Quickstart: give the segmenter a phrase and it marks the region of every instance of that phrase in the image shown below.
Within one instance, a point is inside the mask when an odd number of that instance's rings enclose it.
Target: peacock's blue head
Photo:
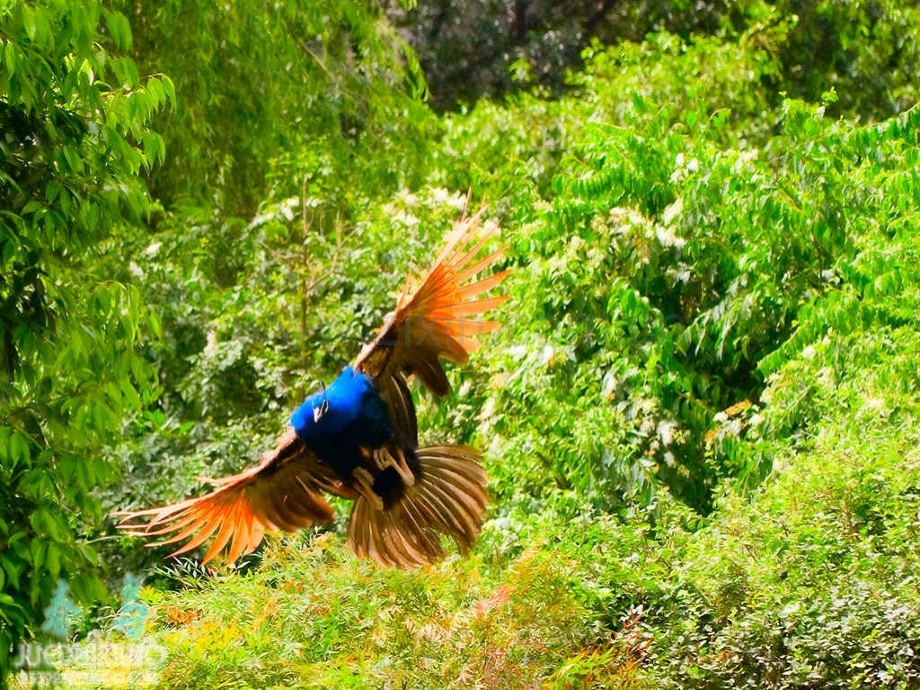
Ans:
[[[313,438],[340,433],[349,424],[360,416],[363,403],[368,392],[374,389],[369,377],[349,366],[327,387],[323,388],[310,396],[292,414],[291,423],[297,434],[304,439]]]

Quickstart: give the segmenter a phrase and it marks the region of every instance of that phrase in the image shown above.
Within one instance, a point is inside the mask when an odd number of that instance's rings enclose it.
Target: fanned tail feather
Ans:
[[[470,447],[455,445],[442,445],[418,449],[417,456],[421,467],[414,485],[406,488],[402,497],[390,507],[380,510],[362,496],[356,499],[350,518],[347,544],[357,556],[368,558],[382,565],[411,568],[436,561],[443,557],[442,536],[450,537],[462,553],[466,553],[475,541],[480,531],[486,510],[486,474],[480,463],[480,454]]]

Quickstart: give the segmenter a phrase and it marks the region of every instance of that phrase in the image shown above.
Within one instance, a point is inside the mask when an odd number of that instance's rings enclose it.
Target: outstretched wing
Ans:
[[[203,496],[156,508],[118,513],[122,519],[118,527],[135,536],[165,538],[149,546],[175,543],[190,540],[170,555],[175,556],[194,549],[217,533],[202,562],[206,563],[230,543],[229,562],[256,549],[267,531],[282,530],[292,532],[318,521],[333,521],[334,514],[320,490],[352,499],[356,493],[339,481],[330,467],[321,463],[290,428],[280,437],[276,450],[264,453],[259,465],[235,475],[208,481],[217,488]]]
[[[442,397],[449,392],[449,384],[440,360],[445,358],[459,364],[465,364],[470,353],[479,346],[477,338],[497,328],[499,323],[475,318],[504,302],[508,296],[482,297],[482,293],[498,285],[511,270],[504,270],[477,281],[472,280],[503,255],[504,247],[479,259],[480,252],[496,230],[485,230],[480,222],[484,208],[475,214],[459,221],[450,235],[445,247],[411,294],[407,284],[395,310],[381,328],[376,338],[364,347],[355,362],[354,368],[374,378],[378,390],[388,405],[397,428],[417,444],[417,428],[414,409],[407,383],[408,377],[415,375],[433,393]]]

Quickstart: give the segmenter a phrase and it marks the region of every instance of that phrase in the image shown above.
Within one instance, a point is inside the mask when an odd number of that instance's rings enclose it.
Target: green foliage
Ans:
[[[152,208],[140,175],[164,157],[162,138],[146,126],[151,114],[174,99],[168,79],[139,80],[134,64],[118,52],[129,47],[131,38],[125,17],[96,3],[18,3],[5,3],[0,11],[0,318],[0,506],[0,679],[8,674],[15,645],[35,629],[60,577],[68,581],[76,598],[85,604],[105,597],[95,552],[85,538],[99,527],[102,514],[93,490],[111,481],[118,469],[104,458],[104,448],[121,429],[123,415],[148,403],[153,384],[151,370],[137,351],[140,341],[155,333],[157,323],[143,303],[136,288],[110,280],[105,267],[113,242],[140,223]]]
[[[889,0],[868,3],[855,0],[828,0],[817,2],[792,0],[774,3],[779,16],[795,16],[796,22],[782,60],[782,86],[790,95],[815,100],[824,92],[835,88],[840,96],[837,112],[858,114],[869,119],[883,119],[913,106],[918,100],[914,67],[919,57],[917,43],[908,39],[920,28],[920,12],[916,4]]]
[[[299,192],[305,176],[314,195],[329,195],[334,190],[346,197],[348,188],[412,183],[416,171],[401,157],[387,153],[395,148],[414,161],[422,156],[432,117],[419,100],[425,93],[424,79],[413,55],[382,18],[374,3],[325,1],[304,3],[293,0],[269,5],[242,1],[231,3],[216,13],[211,2],[161,3],[155,7],[133,2],[123,2],[134,27],[136,61],[145,73],[165,72],[175,81],[179,100],[178,109],[157,121],[171,152],[166,162],[151,175],[151,192],[169,206],[190,204],[221,209],[223,216],[251,217],[268,193],[278,201]]]
[[[335,538],[273,540],[258,569],[247,573],[220,571],[207,584],[191,578],[180,595],[146,592],[157,611],[156,639],[171,651],[162,680],[183,688],[218,682],[252,684],[257,676],[283,686],[307,676],[324,686],[356,680],[437,688],[452,683],[587,685],[601,687],[764,687],[909,687],[917,682],[916,649],[920,645],[917,590],[918,507],[917,398],[916,352],[920,341],[915,327],[834,336],[786,364],[767,387],[765,415],[782,414],[788,401],[801,398],[801,385],[811,382],[811,404],[822,418],[811,423],[807,447],[793,437],[776,443],[776,475],[750,496],[725,490],[704,529],[687,531],[688,510],[664,496],[654,529],[602,515],[571,519],[550,510],[521,519],[517,532],[509,535],[507,518],[490,521],[472,559],[451,561],[412,573],[379,570],[353,560]]]
[[[489,676],[523,682],[627,684],[642,675],[651,686],[771,682],[777,685],[913,682],[914,596],[902,583],[911,538],[910,475],[902,473],[917,382],[908,353],[916,351],[916,110],[878,125],[860,126],[826,117],[837,95],[816,106],[789,99],[773,106],[780,50],[794,25],[768,16],[733,43],[658,35],[645,44],[592,50],[579,98],[552,103],[532,95],[447,118],[430,186],[391,197],[303,195],[268,204],[248,227],[179,235],[147,282],[149,290],[169,289],[169,275],[190,275],[208,309],[184,352],[173,408],[194,416],[190,466],[170,479],[234,469],[242,430],[259,430],[242,443],[252,457],[294,400],[351,355],[386,310],[404,264],[425,254],[454,213],[452,197],[435,185],[474,186],[494,201],[517,273],[508,282],[513,307],[502,313],[503,327],[465,369],[447,405],[419,405],[423,435],[485,446],[496,507],[473,560],[406,575],[358,570],[338,546],[307,549],[309,575],[300,572],[302,553],[289,560],[272,551],[257,570],[187,594],[179,608],[207,618],[161,638],[172,651],[170,683],[191,686],[226,676],[242,684],[258,673],[284,684],[307,672],[332,685],[352,677],[355,659],[360,677],[431,686]],[[432,626],[430,605],[454,621],[469,572],[479,572],[488,601],[515,592],[522,601],[484,628],[469,619],[445,629]],[[268,623],[245,603],[282,595],[270,573],[315,583],[307,597],[328,607],[292,638],[286,617],[304,610],[287,597]],[[232,235],[243,257],[222,284],[215,250]],[[548,553],[555,568],[526,578],[516,565],[541,561]],[[175,467],[179,459],[157,450],[150,466]],[[277,639],[294,640],[283,655],[271,653]],[[827,457],[850,458],[847,473]],[[906,437],[885,430],[894,418]],[[234,635],[220,636],[230,619]]]
[[[769,79],[774,94],[784,93],[813,102],[833,87],[841,94],[837,112],[855,114],[876,121],[910,108],[918,99],[915,75],[919,54],[914,37],[920,27],[920,15],[916,3],[899,0],[827,0],[816,2],[798,0],[727,2],[722,0],[688,1],[634,0],[588,3],[564,0],[523,0],[500,2],[496,0],[442,0],[423,3],[409,13],[389,2],[388,16],[409,35],[432,86],[432,102],[438,110],[455,109],[483,98],[497,98],[535,86],[556,94],[565,93],[571,71],[584,69],[583,50],[596,42],[609,46],[640,44],[650,35],[664,33],[690,44],[714,38],[727,45],[764,23],[779,20],[790,29],[780,43],[762,35],[748,46],[755,50],[766,48],[775,56],[777,70]],[[707,81],[711,74],[701,74],[690,81],[671,80],[674,87],[688,88]],[[748,75],[740,68],[735,77],[743,81]],[[657,68],[654,63],[645,63],[652,72]]]
[[[465,370],[448,405],[421,405],[422,428],[431,438],[472,439],[486,448],[496,506],[473,558],[410,574],[365,571],[325,539],[288,559],[273,548],[252,575],[233,577],[165,602],[160,637],[172,651],[170,683],[191,686],[225,677],[244,684],[257,673],[283,684],[307,673],[330,685],[355,677],[428,686],[498,677],[501,682],[651,686],[912,684],[916,682],[917,604],[910,554],[916,551],[915,476],[917,351],[916,110],[878,125],[858,126],[824,116],[836,96],[817,106],[787,99],[774,111],[764,81],[777,73],[772,51],[751,48],[785,37],[788,26],[767,23],[733,45],[699,40],[691,47],[663,35],[644,45],[595,52],[577,101],[548,102],[524,95],[505,108],[487,104],[448,120],[434,183],[470,183],[496,200],[516,274],[508,282],[513,307],[502,313],[503,327]],[[279,331],[263,323],[281,368],[298,357],[304,372],[323,371],[348,357],[365,334],[356,323],[374,323],[388,305],[384,289],[399,283],[398,266],[436,241],[433,230],[450,217],[444,192],[430,187],[376,207],[372,200],[351,213],[362,242],[337,225],[305,234],[295,203],[270,207],[250,228],[257,248],[301,242],[341,279],[298,265],[297,253],[251,254],[248,321],[264,318],[257,285],[272,284]],[[298,326],[298,294],[320,318],[297,344],[281,337]],[[278,573],[313,586],[295,596],[278,587]],[[266,619],[246,602],[279,599]],[[484,621],[465,615],[469,600],[490,611]],[[280,368],[262,381],[285,382]],[[201,622],[179,623],[190,610]],[[218,361],[238,361],[219,348]]]
[[[172,651],[164,681],[182,688],[214,683],[290,685],[307,676],[318,685],[338,685],[355,681],[406,684],[415,687],[433,687],[453,682],[475,684],[506,676],[524,684],[546,677],[564,661],[572,644],[584,639],[587,613],[571,596],[560,597],[559,592],[574,586],[566,565],[538,552],[529,552],[509,563],[500,577],[508,583],[500,586],[480,561],[455,562],[417,573],[379,572],[366,562],[357,566],[331,539],[320,539],[300,550],[287,543],[271,549],[257,574],[227,577],[220,588],[188,593],[159,608],[157,623],[164,642]],[[330,663],[330,659],[351,658],[347,665]]]
[[[767,55],[750,51],[755,33],[734,47],[701,41],[686,51],[665,35],[640,50],[627,46],[598,54],[583,83],[590,91],[570,108],[579,114],[614,118],[615,124],[572,125],[566,106],[558,107],[555,121],[566,127],[568,151],[552,188],[561,195],[550,203],[532,203],[514,218],[524,229],[512,239],[513,253],[527,269],[511,287],[517,309],[508,316],[490,363],[491,389],[473,385],[466,409],[481,410],[479,431],[498,455],[517,459],[492,471],[493,486],[508,509],[510,496],[535,508],[558,499],[578,509],[622,510],[637,496],[648,506],[659,483],[699,510],[708,510],[712,488],[724,478],[755,485],[772,467],[766,452],[744,453],[738,443],[747,434],[758,444],[795,429],[752,429],[766,374],[832,326],[849,333],[876,313],[856,284],[884,284],[887,295],[910,283],[911,252],[891,247],[892,232],[875,233],[880,218],[892,228],[913,227],[916,110],[878,126],[857,128],[825,118],[825,109],[788,100],[774,116],[776,133],[763,148],[754,148],[744,135],[767,136],[752,116],[768,104],[759,92],[728,88],[740,57],[747,60],[756,85],[758,69],[769,75],[776,65]],[[510,178],[529,183],[514,153],[493,179],[477,177],[501,190]],[[691,90],[682,85],[705,64],[713,79]],[[723,93],[734,110],[708,110]],[[523,101],[521,111],[543,113],[538,101]],[[489,107],[485,114],[498,123],[512,118]],[[646,69],[647,55],[656,55],[655,70]],[[528,192],[517,189],[515,197],[525,203]],[[853,266],[869,266],[872,279]]]
[[[918,109],[904,111],[915,88],[908,77],[917,10],[892,3],[703,5],[698,26],[584,52],[585,70],[566,79],[574,95],[553,101],[541,89],[438,119],[423,106],[419,67],[372,3],[254,4],[159,6],[9,5],[0,10],[0,209],[0,355],[10,380],[0,385],[0,610],[4,658],[37,624],[60,575],[84,604],[105,597],[86,538],[98,534],[102,509],[138,507],[198,492],[196,477],[236,472],[272,443],[294,405],[348,361],[392,307],[408,266],[424,269],[471,189],[503,227],[511,300],[497,315],[503,326],[458,374],[447,402],[418,397],[422,438],[475,444],[485,452],[494,506],[473,555],[409,573],[378,570],[347,555],[338,533],[276,538],[238,570],[200,571],[190,564],[159,572],[146,595],[156,614],[147,636],[170,651],[157,681],[176,686],[342,684],[651,687],[916,685],[920,624],[916,591],[918,319],[920,308]],[[105,556],[137,572],[164,555],[123,537],[102,542]],[[655,17],[659,5],[624,3],[622,16]],[[797,70],[810,50],[824,51],[812,70]],[[668,22],[701,8],[679,2]],[[149,180],[165,208],[150,202],[142,178]],[[533,66],[517,62],[518,77],[531,78]],[[702,24],[723,35],[691,35]],[[107,628],[104,601],[94,621]]]
[[[783,405],[800,396],[806,380],[810,386],[809,405],[813,412],[808,451],[793,455],[794,440],[783,445],[775,481],[758,491],[750,505],[742,496],[728,494],[720,502],[719,517],[688,543],[669,594],[671,613],[650,625],[655,659],[649,669],[654,686],[720,685],[792,687],[909,687],[917,683],[918,626],[916,589],[917,509],[917,376],[913,353],[918,344],[916,328],[882,329],[850,336],[835,334],[787,366],[771,384],[767,413],[784,414]]]

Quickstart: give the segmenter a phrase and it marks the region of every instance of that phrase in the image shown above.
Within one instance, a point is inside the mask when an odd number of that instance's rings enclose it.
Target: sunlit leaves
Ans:
[[[366,179],[393,188],[417,175],[413,166],[422,163],[428,137],[434,126],[432,115],[422,103],[425,79],[411,51],[382,19],[375,3],[325,1],[305,3],[292,0],[269,5],[234,2],[224,12],[213,12],[213,4],[205,1],[134,8],[130,14],[141,73],[167,73],[176,83],[179,99],[174,113],[159,122],[170,154],[162,167],[150,176],[152,190],[167,206],[184,205],[190,200],[205,206],[216,203],[224,214],[250,218],[267,195],[277,202],[300,191],[304,178],[321,196],[333,196],[347,208],[348,188],[364,188]],[[398,166],[388,152],[395,146],[411,156],[411,164]],[[137,75],[116,65],[115,72],[132,89],[137,83]],[[133,97],[137,115],[148,109],[144,98]],[[156,83],[146,85],[144,93],[155,99]]]
[[[128,51],[132,46],[132,37],[130,25],[126,17],[118,11],[104,9],[103,14],[105,21],[106,30],[112,38],[117,48],[121,51]]]
[[[152,373],[137,347],[155,327],[137,290],[113,281],[106,266],[107,240],[146,218],[153,206],[137,173],[164,159],[163,140],[147,127],[150,116],[176,100],[167,78],[141,79],[130,59],[111,54],[109,48],[129,49],[132,37],[125,16],[94,3],[14,3],[0,9],[0,132],[0,366],[4,370],[0,385],[0,475],[0,546],[5,620],[9,624],[0,635],[0,677],[8,671],[9,654],[17,640],[32,633],[59,577],[69,581],[75,594],[85,602],[104,594],[92,549],[82,541],[99,526],[101,512],[95,490],[113,479],[115,471],[102,450],[120,429],[125,413],[142,406],[153,388]],[[114,46],[102,35],[99,23],[102,16]]]
[[[120,13],[93,3],[6,4],[0,34],[0,364],[9,375],[0,393],[0,663],[38,619],[58,575],[83,599],[100,595],[95,548],[86,542],[103,513],[96,497],[114,478],[113,453],[128,480],[104,501],[137,506],[192,491],[195,475],[231,472],[254,460],[284,424],[290,407],[350,359],[391,307],[408,265],[426,263],[472,187],[504,228],[511,300],[497,315],[503,325],[461,372],[450,371],[455,390],[445,405],[418,396],[423,439],[474,443],[484,450],[494,503],[473,559],[404,575],[371,571],[322,546],[222,584],[175,619],[207,619],[189,637],[171,641],[177,657],[164,680],[296,683],[306,668],[352,684],[355,658],[370,678],[477,683],[479,668],[575,684],[612,655],[611,634],[630,610],[649,639],[662,684],[760,682],[782,657],[784,677],[802,685],[835,678],[911,682],[914,587],[917,315],[920,311],[918,110],[875,125],[838,120],[836,113],[885,89],[886,81],[847,93],[834,73],[819,104],[785,98],[773,87],[784,74],[787,45],[803,22],[767,5],[746,5],[752,23],[740,35],[711,38],[658,34],[643,43],[591,48],[586,74],[571,77],[579,97],[548,102],[540,92],[437,120],[418,102],[424,91],[417,65],[369,4],[283,2],[270,8],[234,2],[216,14],[209,3],[152,4]],[[879,46],[856,40],[865,25],[830,37],[863,69]],[[827,2],[815,11],[833,23],[865,11],[850,2]],[[173,215],[152,205],[139,174],[150,177]],[[179,106],[162,135],[150,119]],[[123,444],[105,449],[128,417]],[[783,484],[765,480],[800,464]],[[295,620],[301,633],[278,641]],[[900,36],[888,46],[910,55]]]

